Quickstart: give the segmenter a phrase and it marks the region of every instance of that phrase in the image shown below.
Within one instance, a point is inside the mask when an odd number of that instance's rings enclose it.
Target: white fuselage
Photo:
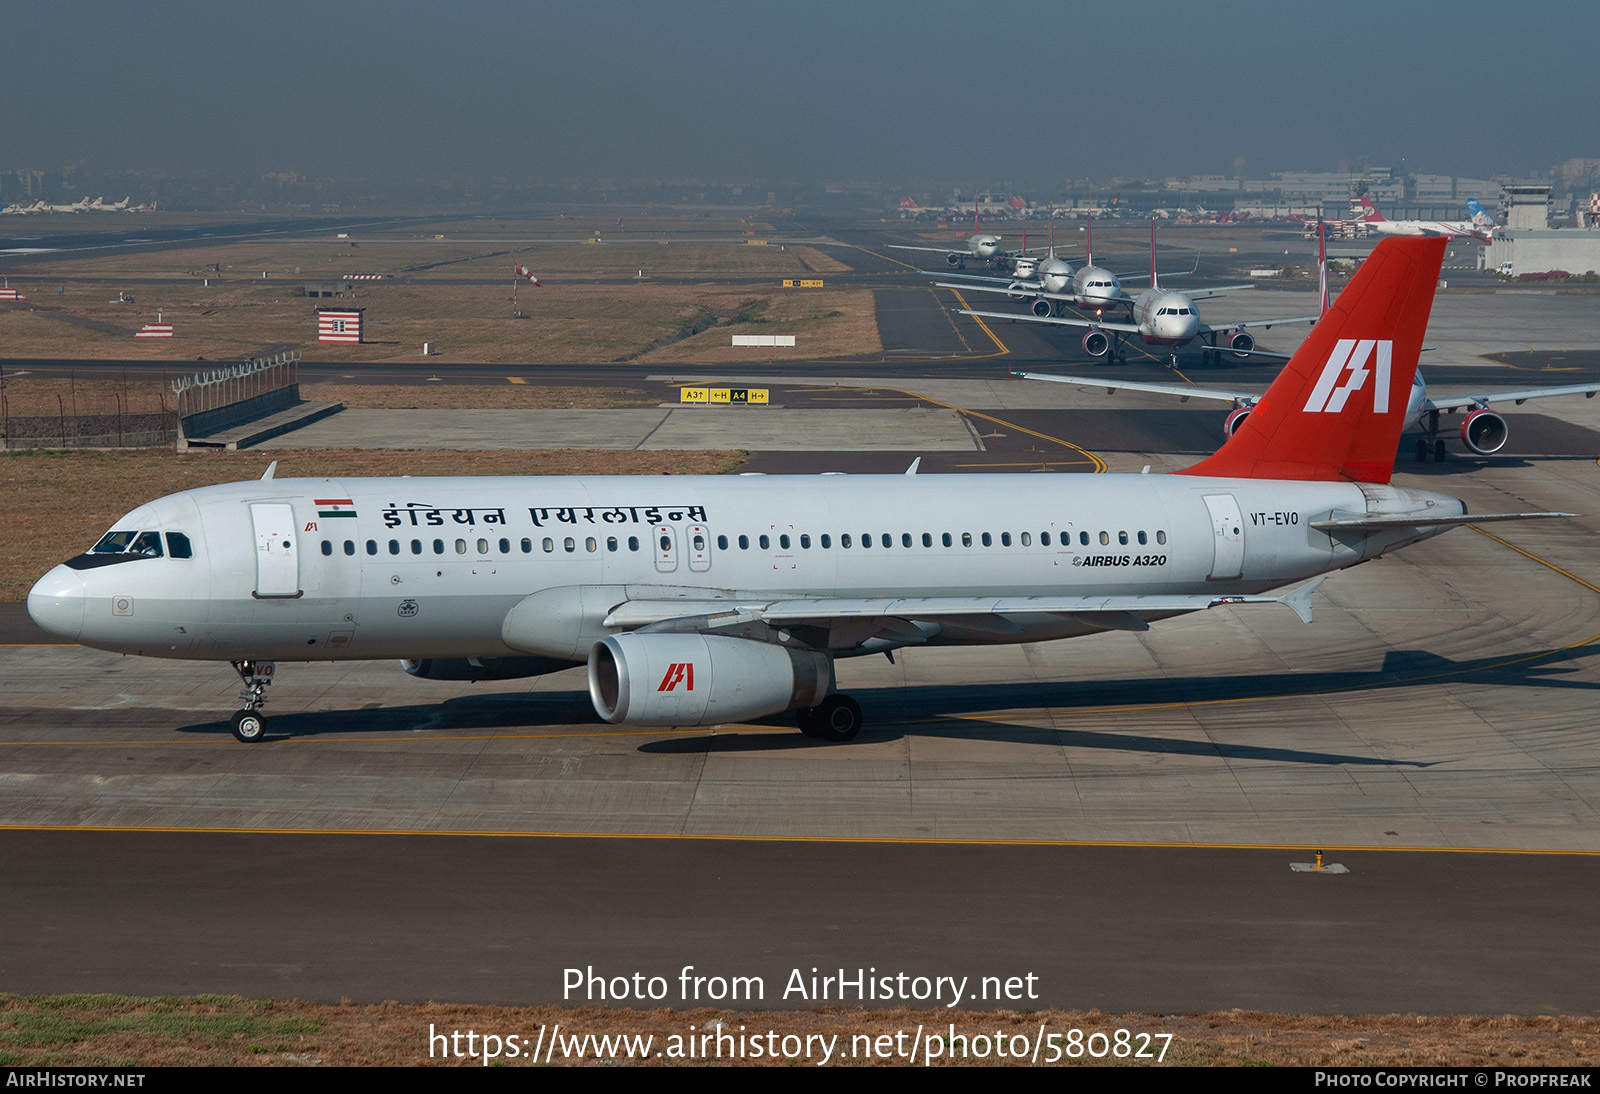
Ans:
[[[1470,222],[1396,221],[1366,221],[1368,230],[1381,235],[1410,236],[1438,236],[1487,238],[1487,229]]]
[[[87,553],[51,570],[29,594],[29,612],[47,630],[92,647],[171,658],[309,660],[540,655],[583,661],[612,606],[629,600],[740,597],[933,597],[1256,593],[1358,562],[1433,531],[1334,537],[1309,527],[1313,520],[1381,512],[1461,512],[1456,500],[1387,486],[1139,475],[778,476],[623,478],[428,478],[263,480],[196,489],[144,504],[115,524],[115,530],[159,535],[155,555]],[[1038,613],[971,628],[944,622],[918,638],[936,643],[1020,642],[1090,633],[1082,619]],[[544,598],[532,616],[524,609],[513,635],[510,612],[534,594]]]
[[[970,255],[980,258],[987,259],[993,258],[998,251],[1001,240],[996,236],[984,233],[978,233],[969,238],[967,242]]]
[[[1072,290],[1078,306],[1098,313],[1112,307],[1119,307],[1127,302],[1119,278],[1110,270],[1091,265],[1080,268],[1072,279]]]
[[[1156,289],[1147,289],[1137,297],[1132,306],[1133,320],[1139,328],[1140,336],[1145,343],[1174,346],[1186,345],[1199,335],[1200,318],[1194,301],[1185,294]]]

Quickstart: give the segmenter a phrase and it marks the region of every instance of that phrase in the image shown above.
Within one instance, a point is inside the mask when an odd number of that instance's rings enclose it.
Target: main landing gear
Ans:
[[[239,698],[246,701],[245,707],[234,714],[231,721],[232,734],[241,742],[254,743],[263,739],[265,732],[265,720],[259,711],[266,701],[265,688],[271,683],[275,670],[275,662],[246,660],[233,662],[234,667],[247,687],[239,692]]]
[[[796,722],[803,734],[825,741],[838,743],[853,740],[858,734],[864,721],[859,705],[847,695],[835,693],[828,696],[816,707],[796,709],[795,714]]]
[[[1430,411],[1426,417],[1427,437],[1417,439],[1415,450],[1416,462],[1423,463],[1427,462],[1430,447],[1436,463],[1444,463],[1447,457],[1445,441],[1439,435],[1439,411]]]

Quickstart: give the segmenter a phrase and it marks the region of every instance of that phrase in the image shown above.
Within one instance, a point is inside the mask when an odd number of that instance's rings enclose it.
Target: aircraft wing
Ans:
[[[1198,327],[1199,334],[1225,333],[1257,327],[1268,328],[1272,326],[1300,322],[1315,323],[1321,318],[1318,314],[1305,316],[1268,318],[1222,324],[1214,326],[1202,323]]]
[[[1230,403],[1236,407],[1252,405],[1260,398],[1259,394],[1180,385],[1100,379],[1025,372],[1014,373],[1020,378],[1073,384],[1081,387],[1104,389],[1109,395],[1124,390],[1138,391],[1175,396],[1186,402],[1191,397]]]
[[[1139,334],[1139,328],[1136,324],[1112,321],[1101,321],[1063,317],[1040,317],[1025,313],[1001,313],[964,309],[958,309],[961,313],[986,318],[1032,322],[1052,325],[1115,331],[1120,333]]]
[[[1427,398],[1424,405],[1427,410],[1453,410],[1477,407],[1499,402],[1513,402],[1519,405],[1528,400],[1547,397],[1582,394],[1588,398],[1593,398],[1600,390],[1600,382],[1538,388],[1512,389],[1455,397],[1435,398],[1431,396]]]
[[[958,254],[973,257],[965,240],[962,240],[959,246],[955,246],[943,248],[925,247],[905,245],[885,245],[889,249],[898,249],[910,251],[925,252],[943,254]]]
[[[959,289],[986,289],[985,285],[975,283],[990,283],[1001,286],[1018,285],[1025,289],[1041,288],[1041,283],[1035,280],[1019,280],[1014,278],[992,277],[988,276],[926,271],[917,271],[924,276],[935,277],[952,277],[962,279],[963,283],[959,284],[936,282],[936,287],[943,287]]]
[[[1310,622],[1310,596],[1324,579],[1320,577],[1281,596],[1225,594],[995,597],[857,598],[811,597],[769,600],[735,598],[703,601],[667,600],[632,600],[615,607],[602,624],[608,628],[639,629],[660,625],[662,629],[708,631],[759,623],[780,626],[866,620],[882,620],[887,636],[913,642],[925,640],[927,634],[907,624],[925,622],[981,627],[1002,632],[1021,633],[1021,628],[1005,616],[1046,614],[1068,617],[1102,629],[1141,631],[1149,628],[1141,613],[1160,614],[1196,611],[1233,604],[1284,604]]]
[[[1183,290],[1183,295],[1195,300],[1208,298],[1231,292],[1255,288],[1254,284],[1235,285],[1221,286],[1207,289],[1191,290]]]

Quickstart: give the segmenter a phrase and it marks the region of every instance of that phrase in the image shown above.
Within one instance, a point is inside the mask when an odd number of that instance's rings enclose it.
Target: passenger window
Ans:
[[[1080,544],[1086,546],[1090,543],[1089,533],[1086,531],[1081,531],[1079,535],[1080,537]]]
[[[455,552],[459,555],[465,555],[467,552],[467,542],[463,539],[457,539],[455,542]]]
[[[640,551],[640,542],[637,536],[630,536],[628,542],[629,550],[635,552]]]
[[[988,547],[992,546],[992,537],[990,532],[984,532],[981,536],[981,541],[984,547]]]
[[[779,536],[779,544],[781,549],[789,551],[791,542],[789,537],[786,533]]]
[[[1167,543],[1167,537],[1165,531],[1158,530],[1156,537],[1157,543],[1163,545]]]
[[[507,554],[511,553],[511,548],[510,541],[504,537],[499,540],[499,549],[502,554]]]
[[[868,533],[863,535],[861,538],[861,544],[864,549],[870,549],[873,544],[872,534]]]
[[[356,553],[356,546],[353,540],[346,540],[342,543],[345,556],[354,556]]]
[[[758,540],[759,546],[762,550],[767,550],[770,546],[770,540],[767,534],[760,535]]]
[[[903,548],[911,548],[913,545],[913,539],[910,533],[902,533],[901,540]]]
[[[1137,540],[1140,545],[1146,545],[1148,541],[1147,533],[1142,530],[1137,533]]]
[[[819,538],[820,545],[822,549],[829,549],[831,546],[831,538],[829,534],[821,534]]]
[[[810,550],[811,543],[809,534],[802,534],[799,539],[800,545],[802,549]]]
[[[1051,546],[1051,534],[1047,531],[1041,533],[1040,540],[1042,546]],[[1063,536],[1062,544],[1065,545],[1067,541],[1065,536]]]
[[[574,537],[566,537],[563,542],[565,552],[570,553],[574,553],[576,549],[576,543]],[[667,541],[663,537],[663,550],[667,550]]]
[[[963,547],[968,547],[969,549],[972,545],[972,536],[970,532],[963,532],[961,538]]]
[[[738,538],[738,545],[741,550],[747,550],[749,547],[749,536],[741,534]]]
[[[881,534],[880,541],[883,547],[888,548],[892,546],[892,538],[890,534],[885,533]]]
[[[1031,546],[1032,541],[1031,534],[1027,532],[1020,533],[1020,541],[1022,546],[1026,547]]]
[[[423,546],[422,541],[415,539],[411,541],[411,550],[414,555],[419,555],[423,553]]]
[[[532,541],[528,538],[522,538],[520,544],[522,553],[526,554],[532,552]]]
[[[585,546],[587,552],[592,553],[596,552],[598,548],[597,540],[593,537],[586,537]],[[702,539],[699,543],[704,544]]]
[[[169,556],[175,559],[187,559],[192,558],[192,546],[188,536],[180,532],[167,532],[166,536]],[[347,540],[347,547],[353,547]],[[347,550],[347,553],[353,553],[353,550]]]
[[[942,534],[942,545],[945,547],[951,547],[953,543],[952,535],[947,532]]]
[[[325,556],[331,557],[333,554],[333,545],[331,541],[323,540],[321,543],[321,553]]]
[[[608,551],[614,553],[618,551],[619,547],[619,542],[616,537],[608,537],[607,542],[607,547]]]
[[[389,553],[392,555],[399,555],[401,550],[399,541],[392,538],[389,542]]]
[[[923,532],[921,538],[923,547],[928,548],[932,547],[933,543],[933,539],[931,533]]]
[[[1098,538],[1101,545],[1109,545],[1109,533],[1105,531],[1101,531]]]
[[[489,555],[489,543],[487,539],[480,538],[477,542],[478,553],[480,557]]]
[[[719,535],[717,538],[717,545],[719,550],[728,550],[728,538],[724,535]]]
[[[1127,531],[1119,531],[1118,536],[1119,545],[1126,546],[1129,542],[1129,537]]]
[[[1002,546],[1010,547],[1012,540],[1011,535],[1008,531],[1001,534],[1001,540]]]
[[[370,556],[378,554],[378,546],[375,540],[369,539],[366,543],[366,553]]]
[[[661,535],[659,542],[660,549],[664,554],[672,552],[672,543],[671,538],[667,535]]]
[[[443,555],[445,552],[445,545],[443,539],[435,539],[433,542],[433,550],[436,555]]]
[[[840,542],[841,548],[849,549],[852,543],[851,536],[848,534],[842,534],[840,538]]]
[[[543,550],[547,553],[552,553],[554,550],[554,542],[552,538],[547,537],[543,539],[542,544]]]

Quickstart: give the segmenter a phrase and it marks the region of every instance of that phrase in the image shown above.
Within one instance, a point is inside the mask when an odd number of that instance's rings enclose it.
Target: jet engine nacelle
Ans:
[[[573,667],[577,662],[541,657],[487,657],[483,658],[455,658],[407,659],[400,662],[402,668],[410,675],[428,680],[473,681],[506,680],[542,675]]]
[[[1053,301],[1042,298],[1038,298],[1033,301],[1030,309],[1033,315],[1040,318],[1049,318],[1053,313],[1054,309],[1054,305]]]
[[[1240,358],[1246,357],[1254,348],[1256,343],[1252,335],[1244,331],[1238,331],[1229,338],[1229,348]]]
[[[1504,447],[1509,435],[1509,427],[1503,416],[1488,408],[1480,408],[1468,414],[1461,422],[1460,437],[1464,444],[1475,453],[1486,455],[1496,453]]]
[[[1017,281],[1012,281],[1008,286],[1007,294],[1009,299],[1016,301],[1026,300],[1032,291],[1026,284]]]
[[[963,265],[966,255],[952,252],[947,255],[947,263],[953,267],[959,267]]]
[[[1085,353],[1092,357],[1102,357],[1109,351],[1111,342],[1109,336],[1103,331],[1096,329],[1090,329],[1083,335],[1081,344]]]
[[[1231,438],[1243,424],[1253,408],[1248,406],[1237,408],[1228,414],[1224,423],[1224,438]]]
[[[611,724],[694,726],[757,718],[793,709],[814,707],[828,695],[832,668],[826,655],[748,639],[688,633],[629,633],[605,637],[592,647],[588,665],[589,690],[596,712]]]

